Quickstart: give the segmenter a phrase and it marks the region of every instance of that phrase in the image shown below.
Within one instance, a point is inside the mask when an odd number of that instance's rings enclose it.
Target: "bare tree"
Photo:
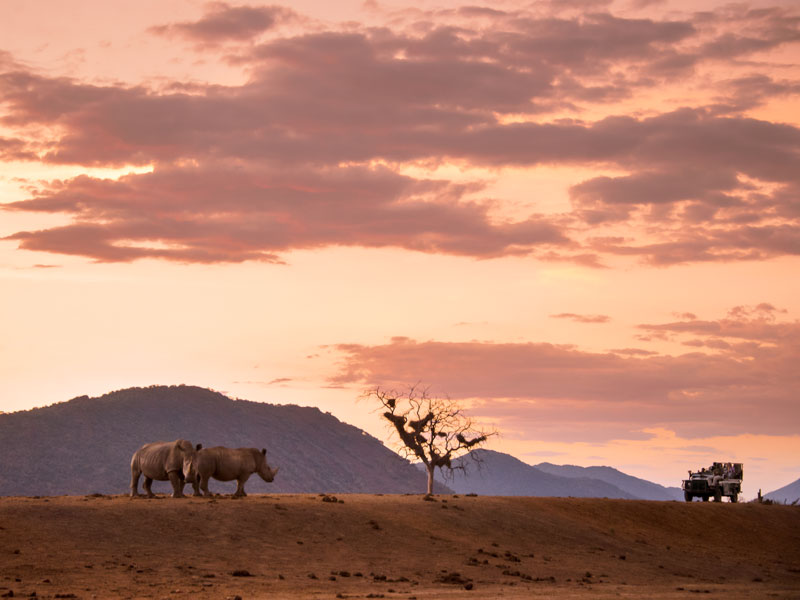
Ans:
[[[405,458],[416,457],[424,464],[427,472],[427,495],[433,494],[434,473],[436,468],[454,470],[453,460],[486,442],[489,436],[496,435],[495,431],[485,431],[475,427],[472,420],[464,414],[458,402],[446,397],[437,397],[429,395],[427,387],[412,386],[407,391],[400,393],[378,387],[364,394],[371,400],[377,400],[385,410],[382,415],[391,425],[397,433],[402,444],[400,451]]]

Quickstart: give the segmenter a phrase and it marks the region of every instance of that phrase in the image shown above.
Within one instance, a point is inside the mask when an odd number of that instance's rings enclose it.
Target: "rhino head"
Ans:
[[[193,448],[190,443],[187,449],[186,447],[183,452],[183,466],[182,470],[185,481],[192,484],[198,482],[197,471],[197,452],[202,448],[202,444],[198,444]]]
[[[267,462],[266,457],[266,449],[261,449],[261,455],[263,459],[259,461],[257,473],[264,481],[269,482],[273,482],[275,475],[279,472],[279,467],[273,470]]]

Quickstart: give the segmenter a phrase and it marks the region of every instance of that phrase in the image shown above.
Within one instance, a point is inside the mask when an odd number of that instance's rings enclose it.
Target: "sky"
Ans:
[[[338,2],[296,1],[286,5],[188,1],[4,0],[0,16],[0,411],[11,412],[134,386],[189,384],[254,401],[316,406],[392,445],[391,433],[362,392],[375,386],[400,390],[415,383],[460,401],[476,421],[501,433],[487,446],[530,463],[607,465],[664,485],[677,486],[688,471],[720,460],[745,463],[744,498],[782,487],[800,476],[800,11],[792,0],[745,2],[633,0]]]

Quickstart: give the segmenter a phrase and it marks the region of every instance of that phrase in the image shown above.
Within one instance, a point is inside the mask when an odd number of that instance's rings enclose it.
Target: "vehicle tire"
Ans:
[[[733,503],[737,503],[738,501],[738,493],[735,493],[730,496],[730,502]]]
[[[693,496],[690,492],[686,491],[684,493],[684,498],[686,502],[692,502],[693,498]]]
[[[703,495],[702,497],[702,501],[704,502],[708,502],[709,500],[709,496],[707,495]]]
[[[717,502],[721,502],[722,498],[721,490],[719,488],[715,490],[714,495],[714,501]]]

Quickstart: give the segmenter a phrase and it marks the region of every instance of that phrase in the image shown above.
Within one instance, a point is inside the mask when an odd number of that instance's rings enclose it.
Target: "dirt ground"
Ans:
[[[309,598],[375,598],[432,600],[462,598],[715,598],[800,598],[800,507],[774,505],[659,502],[595,499],[440,496],[428,502],[421,496],[344,495],[336,498],[314,495],[251,495],[246,498],[135,499],[95,495],[86,497],[0,498],[0,597],[208,599]]]

